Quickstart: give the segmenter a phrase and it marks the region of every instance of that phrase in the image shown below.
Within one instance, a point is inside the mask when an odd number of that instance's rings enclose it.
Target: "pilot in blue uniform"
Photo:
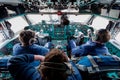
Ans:
[[[36,44],[34,44],[35,38],[35,32],[34,32],[31,30],[26,30],[22,31],[19,35],[19,39],[21,43],[18,43],[14,45],[13,50],[13,55],[27,54],[25,53],[29,54],[27,53],[32,54],[45,55],[48,53],[49,49],[46,48],[42,46],[40,46]]]
[[[58,49],[52,49],[45,57],[40,55],[35,55],[29,54],[21,55],[13,57],[9,60],[8,67],[9,70],[11,74],[15,80],[82,80],[81,76],[77,68],[73,62],[69,61],[68,62],[68,57],[66,56],[64,52]],[[42,61],[38,69],[35,69],[32,65],[28,64],[32,62],[35,60],[40,60]]]
[[[92,40],[90,39],[89,41],[82,45],[78,46],[77,47],[74,41],[75,40],[71,40],[69,41],[69,45],[71,48],[71,53],[76,56],[84,56],[89,54],[90,55],[110,55],[110,54],[107,47],[106,48],[105,43],[109,41],[110,37],[110,34],[108,30],[104,29],[99,29],[101,30],[96,31],[94,40]]]
[[[13,54],[14,56],[24,54],[31,54],[42,55],[46,55],[49,51],[49,49],[45,47],[38,45],[34,43],[35,39],[35,32],[31,30],[26,30],[22,31],[19,35],[19,39],[21,43],[18,43],[14,45],[13,50]],[[39,61],[36,61],[32,63],[34,64],[32,65],[37,66],[39,63]],[[44,46],[47,46],[48,45],[49,47],[49,43],[51,42],[48,43]]]

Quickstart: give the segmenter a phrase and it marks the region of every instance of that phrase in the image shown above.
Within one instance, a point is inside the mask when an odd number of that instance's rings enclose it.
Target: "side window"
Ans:
[[[120,31],[115,38],[115,40],[117,40],[120,44]]]
[[[120,41],[120,22],[118,23],[117,23],[114,29],[114,32],[111,34],[114,34],[113,39],[115,36],[115,38],[119,43]]]
[[[2,23],[0,23],[0,43],[1,43],[6,40],[7,36],[5,34],[4,28]]]
[[[91,26],[97,30],[101,29],[102,28],[106,28],[106,27],[109,23],[109,19],[104,18],[99,16],[95,17],[95,18],[90,26]]]
[[[10,29],[11,27],[11,29],[15,34],[16,35],[22,30],[23,30],[25,26],[28,26],[28,24],[22,16],[18,16],[7,20],[11,25]]]

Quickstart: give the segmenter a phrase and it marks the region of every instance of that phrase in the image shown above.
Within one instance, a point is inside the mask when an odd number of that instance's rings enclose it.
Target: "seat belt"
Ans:
[[[92,67],[88,67],[88,72],[90,73],[94,73],[93,68],[97,69],[96,70],[95,72],[100,70],[99,69],[97,63],[96,63],[91,55],[89,55],[87,56],[91,63],[93,67],[92,69]]]

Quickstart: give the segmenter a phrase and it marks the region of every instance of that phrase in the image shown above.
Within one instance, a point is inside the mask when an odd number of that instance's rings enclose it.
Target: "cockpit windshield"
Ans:
[[[50,15],[43,14],[45,15],[37,14],[28,14],[27,16],[30,21],[31,21],[33,25],[36,24],[37,24],[43,21],[44,20],[45,21],[49,24],[59,24],[60,22],[60,16],[56,14],[48,14]],[[88,14],[86,15],[77,15],[73,14],[69,15],[69,13],[67,16],[71,24],[73,22],[84,23],[88,20],[90,20],[88,19],[92,16]]]
[[[69,20],[72,22],[84,23],[88,20],[90,19],[91,15],[87,14],[88,15],[71,15],[69,16]]]

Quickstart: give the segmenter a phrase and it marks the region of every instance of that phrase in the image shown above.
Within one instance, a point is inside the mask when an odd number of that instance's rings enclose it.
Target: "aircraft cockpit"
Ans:
[[[67,37],[71,36],[75,34],[77,34],[77,32],[82,32],[86,37],[87,35],[87,31],[89,28],[93,28],[93,31],[97,30],[101,28],[108,28],[112,35],[112,39],[118,39],[119,33],[119,25],[120,23],[118,19],[111,18],[102,16],[100,16],[93,14],[78,14],[76,9],[75,12],[76,10],[75,14],[69,11],[70,13],[62,11],[58,12],[59,11],[54,12],[53,13],[51,9],[50,12],[52,13],[48,13],[49,11],[49,9],[47,9],[45,10],[39,14],[35,13],[31,13],[20,15],[10,18],[6,19],[1,21],[1,37],[0,42],[2,43],[1,48],[8,43],[7,47],[12,47],[15,42],[16,44],[16,40],[14,43],[14,41],[10,44],[9,42],[17,36],[18,36],[19,32],[25,28],[26,27],[33,30],[37,32],[39,32],[39,34],[44,34],[44,36],[49,36],[54,40],[67,40]],[[64,14],[62,13],[66,13],[68,18],[71,24],[63,26],[59,24],[61,24],[61,14]],[[10,26],[10,32],[7,28],[7,26]],[[104,9],[102,13],[103,15],[104,13]],[[67,44],[67,41],[65,41],[65,44]],[[5,50],[8,51],[9,51],[9,49]],[[8,53],[4,53],[5,54],[9,54]],[[111,14],[109,15],[112,15],[112,11]],[[2,55],[3,53],[1,52]],[[60,16],[59,14],[60,12]],[[47,41],[46,39],[45,41]]]
[[[67,14],[68,20],[69,18],[70,24],[68,25],[59,25],[61,24],[60,20],[61,21],[60,15],[54,14],[48,15],[50,14],[26,14],[18,16],[12,18],[1,21],[1,53],[2,55],[7,54],[12,54],[12,48],[15,43],[19,42],[18,37],[19,32],[26,28],[30,29],[36,32],[36,35],[37,33],[39,37],[44,38],[43,40],[44,41],[40,40],[38,41],[43,41],[41,42],[38,43],[44,45],[47,41],[48,38],[45,37],[50,37],[54,44],[55,41],[55,44],[58,43],[60,44],[61,42],[63,43],[62,46],[63,46],[67,45],[67,41],[68,37],[76,35],[78,38],[78,33],[81,32],[83,33],[85,37],[86,37],[84,42],[87,41],[87,30],[89,29],[93,29],[91,30],[95,31],[101,28],[108,28],[112,35],[111,41],[112,40],[117,40],[119,35],[119,20],[106,18],[101,16],[99,16],[88,14]],[[9,31],[6,26],[6,22],[8,22],[11,26]],[[111,43],[108,43],[108,47],[110,47]],[[112,54],[115,54],[117,52],[112,52]],[[119,53],[118,51],[117,55]],[[113,44],[114,46],[114,43]],[[110,49],[111,51],[111,48]],[[119,49],[118,50],[119,52]]]
[[[101,28],[106,29],[110,31],[111,37],[110,41],[106,43],[106,45],[110,53],[120,57],[120,40],[119,42],[120,36],[120,8],[120,1],[118,0],[67,0],[25,0],[21,1],[17,0],[0,0],[0,11],[4,11],[0,13],[0,57],[8,57],[12,55],[13,51],[13,47],[15,44],[20,42],[18,37],[20,32],[23,30],[27,30],[29,29],[35,31],[37,37],[35,43],[42,46],[49,41],[53,43],[51,48],[58,48],[62,50],[66,53],[66,55],[70,56],[70,52],[67,45],[68,45],[68,40],[72,38],[73,39],[80,45],[83,44],[89,40],[88,31],[91,30],[93,35],[94,35],[95,31],[101,29]],[[7,72],[1,72],[0,70],[0,78],[2,79],[6,79],[11,80],[11,75]],[[80,43],[77,38],[81,36],[85,37],[84,38],[81,44]],[[62,20],[64,20],[65,19],[69,20],[67,24],[63,24]]]

